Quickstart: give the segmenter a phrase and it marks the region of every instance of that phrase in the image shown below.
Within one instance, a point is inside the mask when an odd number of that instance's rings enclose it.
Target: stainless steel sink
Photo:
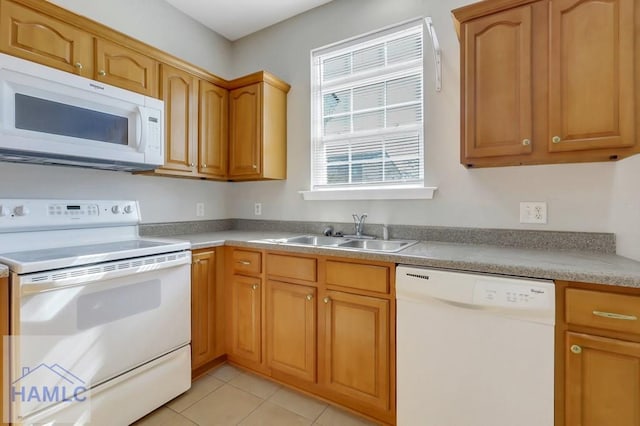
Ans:
[[[334,247],[346,241],[348,241],[343,238],[339,237],[319,236],[307,235],[302,236],[294,237],[286,239],[286,243],[291,244],[297,244],[319,246],[329,246]]]
[[[349,248],[373,251],[392,252],[397,252],[414,244],[418,241],[408,240],[349,240],[351,241],[346,241],[339,245],[340,248]]]
[[[322,247],[340,248],[354,250],[386,252],[397,252],[418,242],[411,240],[395,240],[355,239],[340,237],[336,237],[309,235],[300,236],[275,240],[268,240],[271,242],[276,242],[282,244],[295,244]]]

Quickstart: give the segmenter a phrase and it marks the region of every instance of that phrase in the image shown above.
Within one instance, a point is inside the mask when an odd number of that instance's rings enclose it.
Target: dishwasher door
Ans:
[[[397,270],[397,417],[399,426],[552,426],[554,422],[554,344],[555,288],[552,281],[518,279],[399,266]]]

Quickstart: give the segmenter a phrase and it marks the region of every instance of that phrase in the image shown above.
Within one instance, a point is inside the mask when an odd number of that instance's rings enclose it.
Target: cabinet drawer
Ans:
[[[371,291],[382,293],[389,293],[389,268],[385,266],[372,265],[334,261],[326,261],[326,281],[327,285],[331,285]]]
[[[258,274],[261,272],[261,253],[252,251],[240,250],[234,250],[232,255],[233,269],[235,273],[239,273]]]
[[[566,321],[570,324],[580,325],[615,331],[640,334],[640,297],[577,289],[566,289]]]
[[[315,282],[317,278],[317,261],[313,258],[300,257],[284,255],[268,254],[266,261],[266,270],[268,275]]]

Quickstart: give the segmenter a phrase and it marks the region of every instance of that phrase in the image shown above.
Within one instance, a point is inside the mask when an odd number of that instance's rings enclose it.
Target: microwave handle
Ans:
[[[148,113],[145,108],[138,106],[138,114],[137,114],[139,122],[139,132],[137,132],[138,139],[137,142],[137,148],[138,152],[144,152],[146,148],[146,144],[148,139],[148,129],[147,125],[148,121]]]

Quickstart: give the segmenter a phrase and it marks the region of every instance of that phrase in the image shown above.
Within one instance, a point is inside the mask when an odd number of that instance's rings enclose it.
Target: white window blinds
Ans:
[[[421,186],[424,182],[423,101],[423,28],[422,19],[317,50],[312,52],[312,163],[311,190],[408,186]]]

